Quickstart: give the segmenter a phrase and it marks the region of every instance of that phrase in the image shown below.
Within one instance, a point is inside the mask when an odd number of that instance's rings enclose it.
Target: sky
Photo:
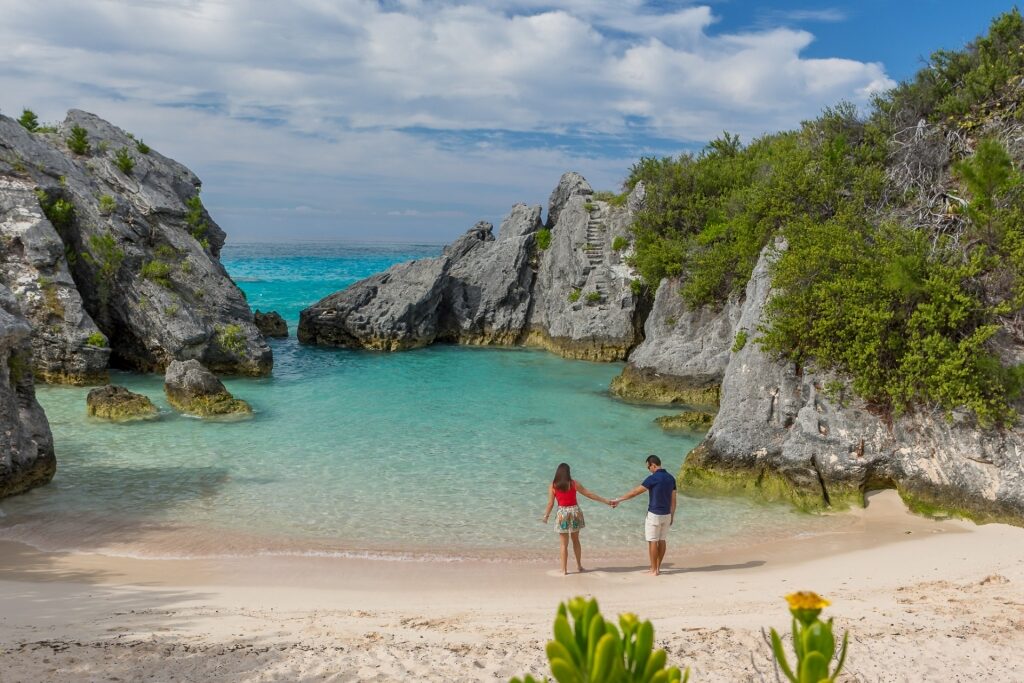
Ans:
[[[17,118],[27,106],[46,122],[61,120],[69,107],[91,111],[145,140],[151,147],[191,168],[202,178],[204,203],[232,241],[346,240],[436,243],[450,241],[481,219],[499,223],[514,203],[544,204],[563,171],[578,170],[598,189],[617,190],[636,159],[697,150],[726,129],[747,141],[764,133],[793,128],[843,99],[865,107],[871,96],[914,74],[932,50],[962,48],[1014,3],[983,0],[867,0],[818,3],[789,1],[485,0],[469,3],[421,0],[0,0],[0,113]]]

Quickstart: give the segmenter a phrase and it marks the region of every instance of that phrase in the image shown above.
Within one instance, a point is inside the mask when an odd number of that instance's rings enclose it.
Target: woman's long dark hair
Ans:
[[[562,463],[557,466],[552,484],[552,485],[556,490],[564,492],[570,490],[572,482],[571,474],[569,465],[565,463]]]

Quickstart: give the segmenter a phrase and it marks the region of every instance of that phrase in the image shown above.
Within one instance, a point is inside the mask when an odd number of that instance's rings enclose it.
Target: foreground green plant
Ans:
[[[35,132],[39,127],[37,115],[31,110],[27,108],[23,110],[21,117],[17,120],[24,128],[30,132]]]
[[[620,614],[618,627],[602,618],[596,600],[578,597],[560,604],[554,622],[554,640],[548,642],[546,650],[551,672],[558,683],[685,683],[689,678],[689,669],[682,671],[676,666],[666,666],[667,654],[663,649],[653,650],[654,630],[650,620],[641,622],[632,614]],[[540,683],[528,674],[524,679],[514,678],[509,683]]]
[[[90,150],[90,146],[86,129],[78,125],[74,125],[71,130],[70,134],[66,140],[69,150],[78,155],[86,155]]]
[[[795,665],[790,667],[780,637],[775,628],[771,629],[771,646],[776,665],[791,683],[832,683],[840,673],[845,663],[848,641],[848,632],[844,633],[839,657],[834,669],[830,671],[830,665],[836,649],[832,618],[824,623],[818,618],[823,608],[831,603],[812,592],[799,592],[786,596],[793,617],[792,622],[793,647],[795,654]]]
[[[114,162],[118,169],[122,171],[125,175],[131,175],[135,166],[135,162],[130,153],[126,147],[122,147],[114,154]]]

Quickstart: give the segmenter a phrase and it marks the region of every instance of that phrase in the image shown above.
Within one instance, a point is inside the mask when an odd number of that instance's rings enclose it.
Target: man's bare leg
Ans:
[[[649,548],[650,568],[649,573],[653,575],[658,575],[659,542],[655,541],[648,542]]]
[[[666,553],[667,547],[667,541],[662,540],[658,542],[658,549],[657,566],[655,574],[660,574],[660,569]]]

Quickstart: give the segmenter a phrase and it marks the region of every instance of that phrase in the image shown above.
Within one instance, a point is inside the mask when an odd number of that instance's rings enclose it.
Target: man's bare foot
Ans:
[[[584,573],[586,570],[580,565],[577,566],[578,573]]]

